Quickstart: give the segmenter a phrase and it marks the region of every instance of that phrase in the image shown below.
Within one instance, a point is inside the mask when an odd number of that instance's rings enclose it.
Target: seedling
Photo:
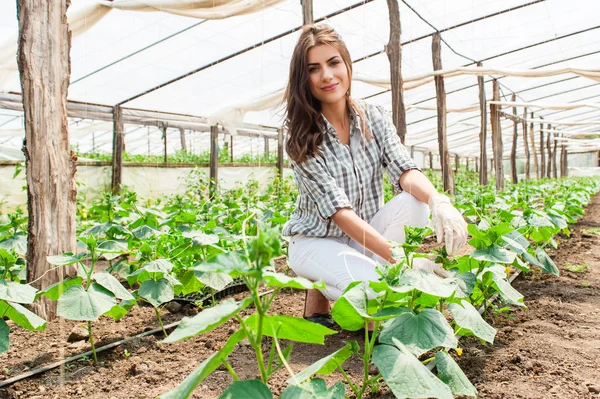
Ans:
[[[587,271],[589,267],[588,263],[578,264],[576,264],[566,263],[564,267],[568,270],[575,273],[583,273]]]

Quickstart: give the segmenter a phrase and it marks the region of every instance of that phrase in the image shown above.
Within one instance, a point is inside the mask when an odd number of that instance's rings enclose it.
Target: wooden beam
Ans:
[[[277,170],[278,174],[280,178],[283,177],[284,157],[284,130],[281,126],[278,130],[278,149]]]
[[[185,135],[185,129],[184,129],[180,127],[179,129],[180,133],[181,149],[183,152],[187,152],[186,138]]]
[[[234,157],[233,144],[234,142],[233,137],[234,136],[230,135],[230,162],[233,163],[234,161]]]
[[[543,179],[545,176],[546,166],[545,157],[545,153],[544,146],[545,148],[544,134],[544,130],[543,123],[540,123],[540,136],[539,134],[540,140],[539,148],[540,152],[540,169],[539,178]],[[540,119],[544,119],[541,116]]]
[[[469,157],[466,157],[466,170],[469,171]]]
[[[264,140],[264,153],[265,159],[268,159],[269,153],[269,139],[265,137]]]
[[[121,192],[123,161],[123,135],[124,125],[122,115],[122,110],[120,106],[115,106],[113,113],[113,135],[112,176],[111,187],[113,194],[117,194]]]
[[[548,158],[547,162],[547,166],[546,170],[547,170],[546,176],[547,178],[551,178],[552,170],[552,153],[551,138],[551,134],[549,131],[552,125],[548,124],[547,125],[547,129],[548,131],[546,135],[546,142]]]
[[[480,185],[486,186],[488,183],[487,154],[487,114],[486,105],[485,84],[483,75],[477,77],[479,92],[480,114],[480,154],[479,181]],[[482,67],[482,63],[478,63],[477,66]]]
[[[490,115],[492,131],[492,145],[494,156],[494,163],[496,187],[496,191],[500,191],[504,189],[505,185],[504,179],[503,156],[503,145],[499,110],[501,106],[496,104],[490,104]],[[499,83],[495,78],[493,81],[493,101],[499,101]]]
[[[385,49],[390,65],[391,92],[392,96],[392,118],[398,134],[402,143],[405,143],[407,130],[403,88],[403,80],[401,70],[402,65],[401,61],[402,57],[401,34],[401,21],[398,0],[386,0],[389,13],[389,40]]]
[[[537,153],[536,145],[535,141],[534,126],[535,126],[533,122],[531,122],[530,125],[529,134],[531,147],[533,154],[535,170],[536,170],[536,178],[540,179],[540,172]],[[535,113],[531,112],[531,119],[534,119],[534,114]]]
[[[558,178],[557,159],[557,137],[558,136],[554,135],[553,145],[553,149],[552,153],[553,153],[552,161],[553,165],[552,169],[553,173],[553,178]]]
[[[528,109],[524,108],[522,121],[523,137],[525,157],[525,179],[530,181],[530,157],[529,144],[526,118],[527,114],[527,110]]]
[[[28,219],[26,265],[27,281],[38,290],[63,280],[64,268],[51,266],[47,260],[47,256],[76,251],[76,207],[77,187],[75,181],[77,156],[70,150],[67,114],[67,94],[70,78],[70,58],[71,36],[66,15],[69,2],[62,0],[17,0],[18,32],[17,61],[22,92],[25,132],[24,151],[27,188],[27,205]],[[50,322],[56,317],[56,302],[44,297],[30,305],[29,309]],[[4,335],[8,334],[6,323],[2,322]],[[3,335],[2,344],[8,343]]]
[[[219,157],[218,138],[218,125],[212,125],[211,128],[210,155],[209,172],[209,176],[210,180],[209,185],[209,190],[211,197],[213,196],[218,189],[218,161]]]
[[[163,163],[166,164],[168,163],[168,151],[167,132],[167,128],[166,126],[162,126],[158,129],[162,132],[163,148]]]
[[[479,169],[480,165],[478,157],[475,157],[474,166],[475,164],[475,172],[478,173],[479,173]]]
[[[303,24],[306,25],[313,24],[314,22],[313,9],[313,1],[311,0],[301,0],[302,7],[303,11]]]
[[[518,135],[518,124],[516,119],[517,113],[517,108],[513,106],[513,115],[515,116],[515,120],[513,121],[514,127],[510,161],[511,165],[511,175],[513,184],[518,184],[518,179],[516,162],[516,158]],[[516,95],[517,94],[513,93],[511,99],[512,102],[516,102]]]
[[[433,153],[431,152],[429,152],[429,169],[432,170],[433,170]]]
[[[452,195],[456,194],[455,193],[454,175],[451,166],[450,156],[448,150],[448,146],[446,132],[446,100],[444,82],[443,76],[436,76],[435,79],[437,114],[438,136],[438,142],[441,159],[443,186],[444,191]],[[441,37],[439,33],[434,33],[432,43],[432,52],[433,70],[442,70],[441,51]]]
[[[460,162],[460,158],[458,154],[455,154],[455,173],[458,173],[459,169]]]

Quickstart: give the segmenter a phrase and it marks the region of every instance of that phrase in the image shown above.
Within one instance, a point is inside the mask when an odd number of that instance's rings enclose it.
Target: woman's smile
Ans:
[[[327,91],[332,91],[336,89],[338,87],[339,83],[335,83],[321,88],[322,90]]]

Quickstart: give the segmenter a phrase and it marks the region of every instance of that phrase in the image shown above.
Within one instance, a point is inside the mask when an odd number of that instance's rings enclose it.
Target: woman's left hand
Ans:
[[[436,193],[430,197],[428,203],[431,210],[433,223],[438,243],[445,242],[447,253],[454,256],[462,247],[466,243],[467,235],[467,224],[458,210],[454,208],[447,196],[443,194]]]

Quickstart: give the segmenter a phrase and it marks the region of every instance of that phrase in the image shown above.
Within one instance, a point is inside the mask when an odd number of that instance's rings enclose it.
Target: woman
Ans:
[[[305,26],[293,53],[286,96],[287,106],[286,124],[289,133],[286,149],[299,191],[296,207],[282,234],[289,237],[289,265],[299,275],[314,281],[323,280],[327,287],[320,292],[315,290],[308,291],[304,318],[326,325],[333,325],[329,302],[337,299],[351,282],[377,280],[376,263],[393,263],[390,241],[404,242],[404,225],[424,227],[428,220],[430,207],[439,243],[444,239],[449,253],[455,253],[466,241],[466,222],[445,195],[437,193],[430,181],[422,174],[401,143],[394,127],[383,108],[354,101],[351,96],[352,63],[347,48],[339,35],[328,25]],[[402,191],[384,206],[383,201],[383,168],[387,171],[395,190]],[[420,268],[443,273],[443,269],[426,260]]]

